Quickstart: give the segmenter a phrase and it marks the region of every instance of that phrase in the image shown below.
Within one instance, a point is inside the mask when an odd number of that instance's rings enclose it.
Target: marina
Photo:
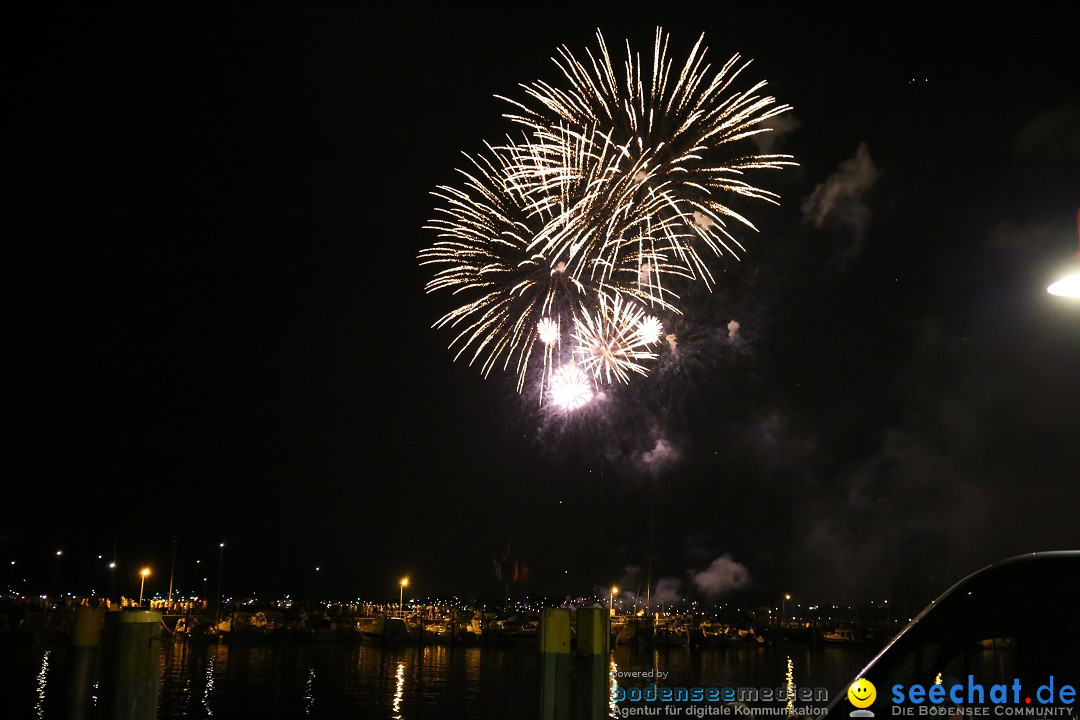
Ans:
[[[220,611],[210,603],[168,602],[159,599],[147,602],[147,608],[160,613],[162,638],[168,642],[235,644],[332,643],[411,643],[421,645],[505,643],[537,641],[540,627],[540,608],[534,603],[513,604],[508,609],[470,606],[459,602],[408,603],[404,608],[394,604],[327,602],[303,605],[280,601],[258,604],[227,603]],[[697,611],[611,614],[610,646],[755,648],[760,647],[810,647],[843,645],[879,647],[901,627],[885,619],[837,622],[819,617],[781,619],[765,608],[752,612]],[[69,635],[77,607],[91,607],[90,600],[55,602],[25,600],[0,611],[0,638],[41,642],[62,642]],[[122,607],[100,601],[97,607],[114,612]]]

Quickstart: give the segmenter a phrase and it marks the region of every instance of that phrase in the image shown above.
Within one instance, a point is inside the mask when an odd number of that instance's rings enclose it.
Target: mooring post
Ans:
[[[106,614],[103,634],[100,672],[101,710],[103,720],[156,720],[158,707],[162,617],[160,612],[144,610],[125,610]]]
[[[104,608],[80,605],[76,607],[65,666],[65,717],[69,720],[84,720],[92,715],[91,699],[95,664],[100,646],[103,620],[105,613]]]
[[[608,716],[610,655],[610,615],[607,608],[579,608],[576,613],[575,659],[572,686],[572,708],[570,717],[583,720],[599,720]]]
[[[540,720],[601,720],[608,716],[610,648],[610,621],[607,610],[602,608],[583,608],[576,611],[576,634],[571,645],[571,616],[569,610],[558,608],[542,610],[540,628]]]
[[[540,720],[560,720],[570,717],[570,698],[572,669],[571,642],[571,621],[569,609],[549,608],[541,611],[539,633],[540,673]]]

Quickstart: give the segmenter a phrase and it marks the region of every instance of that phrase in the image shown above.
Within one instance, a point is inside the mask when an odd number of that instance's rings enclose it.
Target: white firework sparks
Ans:
[[[571,362],[555,370],[551,382],[551,399],[554,405],[569,411],[575,410],[587,404],[593,397],[592,386],[588,375]]]
[[[530,151],[523,146],[489,147],[489,154],[467,157],[472,167],[458,171],[465,180],[463,187],[440,186],[434,194],[444,202],[426,228],[439,232],[439,240],[419,253],[420,264],[439,268],[426,286],[427,292],[450,291],[460,303],[435,322],[435,328],[452,327],[458,332],[449,344],[457,360],[467,353],[470,364],[478,362],[485,377],[496,367],[516,370],[518,391],[522,392],[531,364],[541,362],[539,398],[541,402],[553,368],[567,357],[558,357],[561,328],[570,328],[583,308],[593,307],[599,295],[617,290],[642,302],[675,310],[660,294],[649,294],[655,277],[668,269],[659,257],[643,262],[636,253],[617,254],[618,266],[595,274],[597,262],[585,263],[568,248],[551,243],[549,237],[560,234],[565,218],[560,201],[540,207],[526,197],[526,188],[514,174]],[[643,280],[640,269],[643,264],[651,270]],[[569,260],[555,259],[561,250]]]
[[[711,285],[715,282],[698,245],[714,255],[737,255],[744,248],[728,229],[728,220],[756,229],[729,201],[737,196],[776,203],[779,197],[742,179],[748,172],[796,165],[791,155],[742,152],[738,142],[771,129],[766,121],[791,109],[762,93],[767,84],[761,81],[742,91],[731,88],[749,64],[735,54],[716,72],[707,61],[703,37],[699,38],[680,70],[668,54],[669,36],[657,28],[651,61],[646,62],[626,44],[622,73],[617,73],[602,33],[597,32],[598,50],[587,52],[587,60],[580,60],[564,45],[553,60],[568,82],[568,89],[540,81],[521,85],[528,99],[524,102],[502,97],[515,108],[505,116],[525,127],[540,148],[531,154],[532,162],[548,163],[547,171],[531,170],[534,177],[547,179],[540,194],[547,194],[553,181],[574,188],[578,198],[566,207],[565,236],[575,238],[584,254],[604,258],[623,250],[611,241],[612,237],[634,241],[642,257],[660,257],[683,273]]]
[[[584,312],[574,319],[575,327],[573,338],[577,344],[573,351],[583,369],[598,379],[609,383],[615,380],[627,383],[631,372],[647,376],[648,369],[642,362],[656,359],[657,355],[642,341],[639,330],[644,311],[627,301],[619,294],[612,297],[600,296],[597,310],[591,313]]]
[[[790,109],[763,93],[764,81],[739,91],[734,85],[749,64],[735,55],[717,70],[708,63],[702,37],[679,67],[668,54],[669,37],[658,28],[651,57],[643,58],[626,45],[625,58],[618,74],[602,34],[598,32],[599,48],[579,60],[564,46],[553,59],[567,82],[563,88],[541,81],[521,85],[525,96],[507,116],[525,135],[470,157],[457,186],[438,186],[436,216],[424,228],[438,232],[438,241],[419,253],[420,264],[436,269],[425,290],[451,292],[457,304],[434,323],[435,328],[454,328],[449,348],[488,375],[495,367],[515,372],[520,393],[528,378],[538,374],[538,397],[571,409],[584,403],[575,372],[590,382],[629,382],[630,373],[645,375],[665,330],[658,317],[644,311],[681,313],[673,283],[714,285],[709,259],[744,250],[730,230],[736,223],[757,230],[734,204],[744,199],[777,203],[778,195],[748,183],[748,174],[796,164],[789,155],[756,153],[748,138],[770,130],[768,120]],[[674,334],[666,342],[675,351]]]
[[[548,346],[559,340],[560,334],[558,323],[550,318],[542,318],[538,324],[537,330],[540,340]]]
[[[437,231],[440,239],[419,253],[420,264],[438,267],[434,277],[426,286],[427,292],[450,291],[460,303],[434,323],[436,328],[451,327],[458,331],[449,346],[456,351],[455,360],[470,351],[469,363],[479,362],[484,377],[495,367],[512,368],[517,372],[519,393],[523,387],[538,336],[539,320],[561,316],[567,324],[581,302],[586,300],[587,287],[563,270],[565,265],[532,248],[549,229],[551,215],[529,211],[521,189],[507,181],[512,154],[492,148],[489,156],[467,156],[472,166],[459,172],[465,180],[463,188],[440,186],[434,194],[446,204],[436,209],[438,214],[425,228]]]
[[[663,334],[663,326],[660,320],[654,316],[650,315],[642,318],[638,327],[638,336],[643,344],[650,345],[657,343]]]

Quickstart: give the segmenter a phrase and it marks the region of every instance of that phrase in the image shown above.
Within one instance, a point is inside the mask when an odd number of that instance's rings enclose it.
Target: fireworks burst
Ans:
[[[603,35],[597,32],[598,52],[587,51],[587,61],[580,60],[563,46],[554,60],[569,85],[568,90],[539,81],[521,86],[528,99],[523,103],[504,97],[515,109],[506,117],[523,126],[543,149],[533,153],[533,158],[551,163],[546,173],[533,172],[561,183],[576,176],[581,199],[569,208],[564,234],[590,244],[585,254],[611,261],[611,255],[622,251],[618,238],[644,255],[660,256],[680,272],[712,285],[715,281],[697,245],[718,256],[725,253],[735,256],[744,249],[727,227],[732,220],[756,231],[752,222],[734,208],[728,198],[741,197],[776,203],[779,197],[742,179],[748,172],[796,165],[790,154],[732,153],[735,143],[769,130],[766,121],[791,109],[762,93],[767,83],[759,82],[744,90],[733,90],[733,85],[750,63],[734,55],[715,73],[707,60],[703,37],[699,38],[680,70],[668,54],[669,36],[657,29],[651,61],[644,64],[627,42],[622,72],[617,73]],[[571,153],[580,160],[574,166],[564,161]]]
[[[763,122],[789,109],[763,93],[764,81],[738,92],[732,86],[748,64],[735,55],[716,72],[705,60],[706,50],[700,37],[680,69],[668,55],[668,36],[658,29],[650,62],[643,63],[627,44],[622,73],[617,73],[603,36],[598,32],[599,49],[582,62],[563,47],[554,59],[569,85],[563,89],[540,81],[522,85],[525,97],[507,117],[524,131],[523,137],[467,157],[458,185],[438,186],[436,216],[424,227],[438,232],[439,240],[419,253],[420,264],[436,268],[426,292],[450,291],[458,304],[433,325],[455,331],[449,347],[487,376],[495,367],[516,372],[519,393],[538,364],[540,395],[565,408],[581,407],[593,393],[589,383],[629,382],[630,372],[645,376],[664,331],[660,318],[646,311],[679,314],[679,296],[667,286],[674,280],[715,284],[706,259],[743,250],[728,227],[734,222],[756,229],[732,204],[736,197],[776,202],[778,196],[743,179],[749,172],[795,165],[790,155],[738,153],[739,141],[769,129]]]
[[[568,359],[559,329],[573,327],[585,308],[590,308],[608,293],[623,293],[643,303],[677,311],[665,297],[675,297],[669,293],[651,293],[652,279],[665,270],[662,258],[651,257],[644,263],[636,252],[615,255],[618,265],[598,274],[570,249],[553,244],[549,238],[562,232],[566,209],[562,201],[539,205],[527,196],[531,188],[521,181],[521,170],[534,150],[522,145],[489,146],[486,155],[466,156],[471,166],[457,171],[465,180],[462,187],[440,186],[433,194],[445,204],[436,209],[438,216],[424,228],[437,231],[441,239],[419,253],[420,264],[439,268],[425,287],[428,292],[449,290],[461,303],[437,320],[435,328],[451,327],[458,332],[449,346],[456,351],[455,360],[467,354],[470,364],[478,362],[485,377],[497,366],[516,371],[518,392],[522,390],[538,344],[542,344],[541,397],[555,367]]]
[[[663,334],[663,326],[660,320],[654,316],[645,316],[640,322],[638,328],[638,335],[641,342],[647,345],[651,345],[657,343]]]
[[[560,334],[558,323],[550,318],[543,318],[538,324],[538,334],[541,341],[547,345],[551,345],[559,340]]]
[[[611,299],[600,295],[597,310],[592,313],[583,312],[580,317],[576,317],[573,338],[578,344],[573,353],[579,357],[582,368],[595,377],[609,383],[616,379],[624,383],[629,382],[629,372],[647,375],[647,368],[641,362],[655,359],[657,355],[649,349],[640,332],[644,311],[628,302],[620,295],[616,295]]]
[[[553,375],[551,385],[551,400],[558,407],[568,410],[576,410],[590,401],[593,396],[592,384],[588,376],[574,364],[570,363],[557,369]]]
[[[419,253],[420,264],[439,268],[426,286],[427,292],[449,290],[461,303],[437,320],[435,328],[450,327],[458,331],[449,346],[456,351],[455,360],[470,351],[469,363],[479,362],[485,377],[496,367],[513,367],[518,377],[518,391],[522,389],[536,342],[558,343],[558,337],[540,339],[541,322],[545,331],[572,324],[573,309],[586,299],[587,287],[567,272],[565,264],[534,248],[549,230],[553,213],[529,209],[522,190],[510,180],[508,168],[514,165],[513,152],[489,147],[489,155],[466,156],[472,166],[458,171],[464,179],[463,187],[440,186],[434,194],[445,204],[436,209],[438,216],[425,227],[437,231],[441,239]]]

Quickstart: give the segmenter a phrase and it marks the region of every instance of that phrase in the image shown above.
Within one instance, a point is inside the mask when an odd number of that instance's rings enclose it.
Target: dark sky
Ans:
[[[119,591],[136,587],[136,567],[151,563],[163,591],[175,537],[177,587],[198,589],[208,566],[212,593],[222,540],[227,594],[304,594],[317,582],[320,595],[392,597],[405,573],[418,594],[500,595],[490,558],[506,548],[530,565],[532,580],[513,591],[577,595],[615,582],[637,588],[652,546],[652,575],[677,597],[701,597],[748,577],[725,597],[836,599],[909,596],[918,600],[983,563],[1019,552],[1080,546],[1080,308],[1043,290],[1076,250],[1080,201],[1080,69],[1075,2],[949,3],[843,11],[831,4],[664,2],[645,5],[425,9],[403,3],[380,9],[318,3],[194,9],[55,10],[19,16],[9,25],[8,120],[0,459],[6,498],[0,511],[2,559],[25,592],[101,587],[116,543]],[[737,52],[755,61],[746,73],[794,108],[776,138],[801,166],[762,180],[783,202],[750,208],[760,233],[745,232],[742,262],[726,262],[715,293],[691,297],[679,333],[683,355],[572,418],[555,417],[516,396],[512,378],[452,362],[448,334],[430,329],[452,298],[426,294],[416,253],[435,239],[421,228],[434,212],[433,187],[453,181],[462,156],[510,132],[495,94],[515,95],[517,83],[560,79],[550,57],[561,43],[578,53],[594,46],[597,27],[615,48],[627,37],[644,52],[658,24],[671,32],[673,55],[682,58],[702,32],[717,64]]]

